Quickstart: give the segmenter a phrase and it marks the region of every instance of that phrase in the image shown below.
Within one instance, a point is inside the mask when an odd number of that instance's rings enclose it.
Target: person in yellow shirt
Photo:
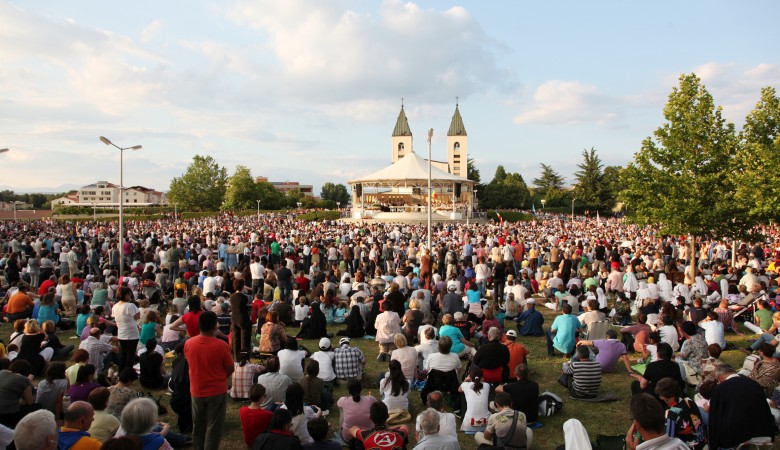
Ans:
[[[88,431],[94,420],[94,409],[90,403],[83,401],[78,401],[71,403],[64,414],[64,423],[58,434],[58,450],[99,450],[102,444],[99,440],[91,436]]]

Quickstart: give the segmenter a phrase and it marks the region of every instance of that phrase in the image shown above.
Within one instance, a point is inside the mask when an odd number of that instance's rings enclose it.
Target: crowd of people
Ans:
[[[247,402],[238,413],[247,448],[364,449],[402,449],[414,440],[418,449],[458,449],[465,434],[475,447],[523,449],[533,446],[533,429],[539,426],[539,385],[530,378],[531,356],[523,341],[546,340],[548,355],[566,355],[559,380],[571,399],[597,401],[604,396],[601,376],[622,364],[632,380],[630,410],[633,421],[624,438],[627,449],[732,448],[746,441],[774,441],[780,398],[780,311],[776,299],[780,227],[764,227],[765,242],[735,245],[731,241],[658,235],[654,229],[629,224],[619,219],[590,220],[541,215],[531,223],[435,224],[429,249],[425,225],[301,221],[291,217],[237,217],[227,214],[202,219],[125,222],[125,238],[119,239],[116,222],[8,221],[0,224],[3,318],[14,329],[0,360],[0,446],[14,442],[15,448],[128,448],[161,449],[191,445],[203,450],[220,448],[229,397]],[[740,371],[718,359],[728,346],[725,333],[742,333],[735,317],[755,336]],[[564,425],[561,448],[591,448],[585,425],[573,418]],[[157,420],[164,407],[144,390],[168,389],[178,432]],[[365,363],[374,357],[388,366],[376,381],[365,373]],[[377,354],[365,354],[355,343],[358,338],[376,341]],[[425,409],[411,416],[409,395],[417,391]],[[57,335],[63,330],[74,330],[78,345],[65,345]],[[333,431],[326,417],[337,407],[341,426]],[[555,320],[547,328],[540,307],[555,310]],[[334,399],[336,385],[346,385],[349,396]],[[378,385],[378,396],[364,391]]]

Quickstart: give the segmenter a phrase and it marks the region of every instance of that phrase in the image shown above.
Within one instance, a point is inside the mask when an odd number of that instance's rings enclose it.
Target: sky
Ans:
[[[0,2],[0,147],[12,150],[0,156],[0,188],[29,192],[74,188],[101,180],[119,182],[119,151],[98,141],[102,135],[124,147],[143,145],[143,150],[124,154],[124,183],[167,191],[171,178],[182,174],[195,155],[210,155],[230,173],[240,164],[273,181],[295,181],[313,185],[317,194],[324,182],[342,183],[380,169],[391,163],[391,134],[403,99],[418,154],[427,156],[426,132],[433,127],[433,159],[446,160],[446,134],[457,100],[469,137],[469,154],[487,183],[499,164],[522,175],[529,185],[540,174],[540,163],[551,164],[570,184],[583,150],[594,147],[605,165],[627,165],[645,138],[663,123],[663,105],[682,73],[697,73],[727,118],[740,128],[766,85],[780,89],[780,30],[774,21],[780,14],[780,2],[774,1],[534,2],[508,0],[478,1],[261,0],[104,2],[99,0]]]

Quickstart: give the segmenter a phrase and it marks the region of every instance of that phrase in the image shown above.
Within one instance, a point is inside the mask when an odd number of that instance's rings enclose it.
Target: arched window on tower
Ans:
[[[398,151],[400,152],[404,150],[404,143],[399,143],[398,146]]]
[[[456,152],[459,152],[460,148],[460,146],[459,142],[455,142],[454,144],[454,148],[452,149]]]

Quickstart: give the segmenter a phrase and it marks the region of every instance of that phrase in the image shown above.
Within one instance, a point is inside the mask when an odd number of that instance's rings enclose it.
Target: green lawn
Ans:
[[[550,449],[563,443],[562,425],[568,418],[578,418],[584,425],[593,440],[597,434],[624,435],[630,424],[628,405],[631,378],[627,375],[622,364],[617,364],[617,372],[610,374],[604,374],[602,388],[616,393],[620,398],[618,402],[597,404],[578,402],[568,399],[566,392],[556,381],[560,373],[561,363],[565,361],[562,357],[547,357],[545,337],[519,338],[530,349],[529,365],[532,371],[531,379],[540,384],[540,392],[547,390],[554,392],[564,399],[565,405],[560,414],[540,419],[544,426],[534,431],[533,449]],[[377,387],[368,385],[387,369],[386,363],[376,361],[377,349],[374,340],[353,339],[352,343],[363,351],[368,361],[364,376],[366,392],[370,389],[377,396]],[[230,400],[221,448],[228,449],[244,449],[238,410],[245,403]],[[745,354],[738,350],[723,352],[721,359],[737,367],[741,366]],[[422,409],[419,392],[414,391],[409,394],[411,414],[414,418]],[[748,332],[745,336],[727,335],[727,340],[740,348],[745,348],[748,339],[754,339]],[[338,428],[339,416],[338,408],[334,406],[330,411],[329,419],[333,432]],[[476,449],[472,437],[459,434],[461,449]],[[7,342],[11,332],[10,324],[4,323],[0,327],[0,336]],[[60,336],[63,343],[76,343],[73,331],[67,331]],[[554,312],[542,307],[546,325],[551,324],[555,316]],[[341,385],[334,391],[334,400],[347,395],[345,385]],[[317,341],[305,340],[301,343],[311,350],[317,349]],[[170,422],[175,429],[176,419],[172,413],[161,419]],[[515,329],[515,322],[507,321],[507,329]],[[295,335],[298,330],[287,328],[288,335]],[[167,406],[170,396],[163,396],[163,403]],[[332,327],[329,331],[334,333],[343,327]],[[415,439],[412,435],[409,449],[414,445]],[[413,429],[413,422],[408,425]],[[140,389],[140,385],[133,386]]]

